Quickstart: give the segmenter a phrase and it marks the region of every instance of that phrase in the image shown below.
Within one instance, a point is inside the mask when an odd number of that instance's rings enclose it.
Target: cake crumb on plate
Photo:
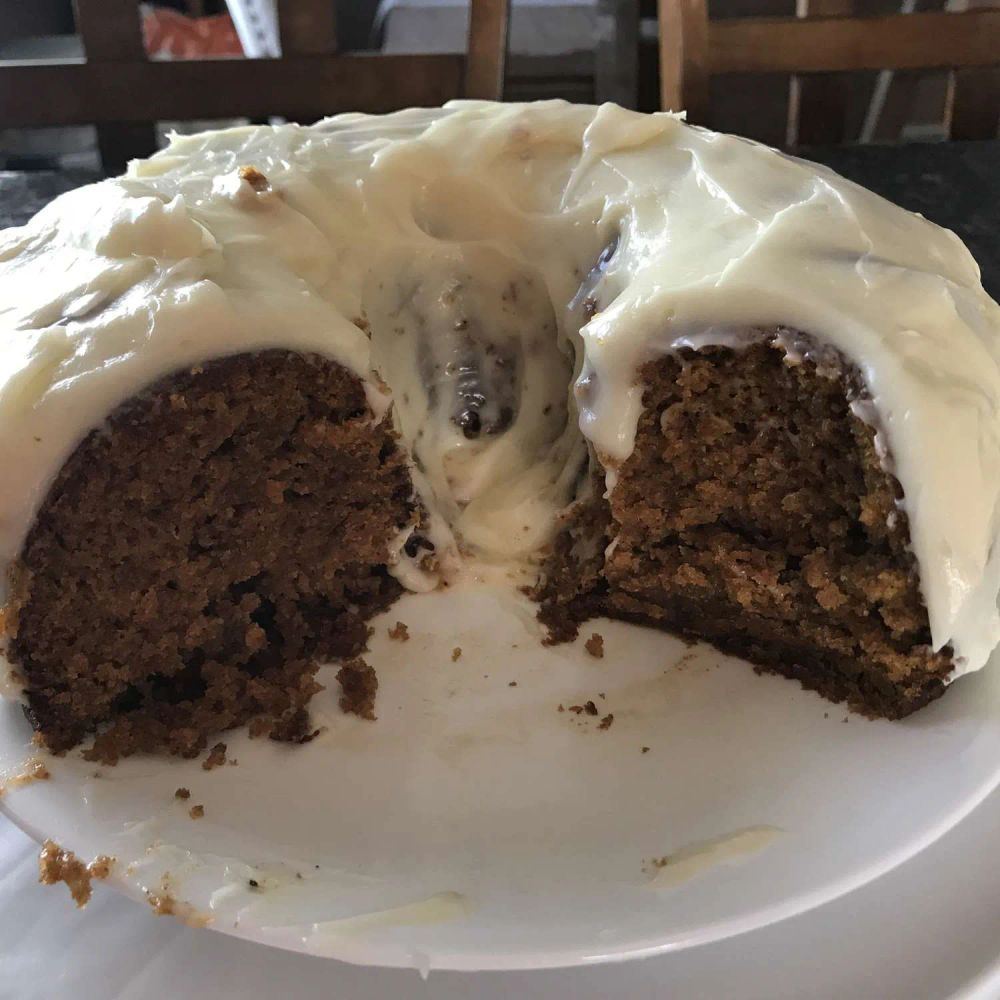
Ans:
[[[157,916],[173,916],[188,926],[194,928],[204,928],[212,922],[212,916],[205,914],[199,913],[193,906],[175,897],[171,883],[171,876],[168,871],[161,876],[159,888],[155,891],[147,889],[146,894],[147,902]]]
[[[389,638],[396,641],[405,642],[410,638],[407,625],[401,621],[397,621],[393,627],[389,629],[387,633]]]
[[[599,659],[604,657],[604,641],[603,637],[600,633],[594,632],[588,640],[584,643],[586,651],[593,657]]]
[[[361,658],[357,657],[345,662],[338,672],[337,679],[341,685],[342,693],[339,704],[342,711],[349,714],[355,714],[364,719],[373,721],[377,718],[374,712],[375,700],[378,687],[378,680],[374,669]]]
[[[62,882],[66,884],[77,907],[82,908],[90,899],[92,894],[91,879],[105,879],[109,876],[115,859],[106,855],[98,855],[90,864],[85,864],[71,851],[66,851],[51,840],[46,840],[39,856],[39,881],[46,885],[52,885]]]
[[[45,781],[51,779],[51,774],[44,762],[37,758],[32,758],[24,762],[24,770],[11,776],[6,782],[0,785],[0,798],[11,789],[23,787],[41,781]]]
[[[202,768],[207,771],[226,763],[226,755],[227,745],[223,742],[219,742],[212,747],[207,757],[202,763]]]

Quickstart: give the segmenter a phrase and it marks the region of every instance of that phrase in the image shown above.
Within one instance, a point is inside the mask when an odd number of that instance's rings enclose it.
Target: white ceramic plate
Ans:
[[[75,755],[51,762],[52,780],[9,791],[2,808],[35,837],[52,837],[86,859],[101,852],[116,856],[114,880],[133,896],[169,894],[192,919],[209,918],[214,929],[279,946],[356,962],[421,968],[506,969],[578,964],[663,952],[726,937],[799,913],[866,883],[928,845],[972,809],[1000,780],[1000,671],[994,668],[960,681],[943,699],[902,723],[866,722],[782,679],[757,676],[743,663],[639,627],[594,622],[575,647],[542,648],[530,604],[482,586],[404,599],[377,623],[370,658],[381,678],[376,724],[340,714],[332,672],[313,710],[326,731],[310,745],[292,749],[232,733],[224,737],[238,764],[205,771],[199,762],[136,758],[98,771]],[[784,831],[759,851],[711,866],[685,861],[694,878],[658,890],[649,860],[760,826]],[[31,754],[30,733],[17,705],[0,708],[0,772],[16,773]],[[581,642],[595,630],[604,636],[604,659],[588,656]],[[390,641],[386,629],[399,619],[409,625],[409,642]],[[593,700],[600,716],[557,710]],[[204,819],[188,817],[193,804],[204,804]],[[187,802],[173,798],[180,785],[192,791]]]

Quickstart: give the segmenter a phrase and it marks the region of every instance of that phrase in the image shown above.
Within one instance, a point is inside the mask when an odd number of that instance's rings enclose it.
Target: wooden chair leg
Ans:
[[[115,175],[124,172],[129,160],[148,156],[157,150],[157,133],[154,123],[117,123],[97,126],[98,149],[102,171],[108,175]]]
[[[660,79],[660,105],[663,110],[686,110],[690,121],[703,124],[707,121],[709,101],[708,78],[708,16],[706,0],[658,0]]]
[[[792,76],[790,83],[789,118],[787,142],[788,146],[839,144],[845,140],[849,82],[845,74],[811,74]],[[849,16],[860,12],[856,0],[798,0],[799,16]]]
[[[146,59],[138,5],[132,0],[75,0],[75,19],[87,61],[108,62]],[[106,174],[122,173],[129,159],[149,155],[156,150],[156,129],[153,123],[115,123],[98,126],[98,147],[102,168]]]
[[[639,0],[599,0],[597,11],[598,24],[595,51],[595,95],[598,103],[609,101],[631,109],[637,108],[639,93],[639,43],[640,21]]]
[[[472,0],[470,7],[470,16],[467,54],[463,91],[465,98],[492,100],[502,100],[507,55],[510,9],[509,0]]]
[[[951,138],[960,140],[973,139],[996,139],[1000,130],[1000,70],[985,67],[985,69],[964,69],[955,71],[952,93],[951,122]]]

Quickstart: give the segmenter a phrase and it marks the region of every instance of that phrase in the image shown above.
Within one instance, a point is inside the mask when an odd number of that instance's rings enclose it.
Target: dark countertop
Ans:
[[[806,155],[829,166],[853,180],[955,232],[964,240],[980,264],[986,289],[996,299],[1000,299],[1000,141],[855,147],[810,150]],[[54,196],[97,178],[80,171],[24,173],[0,171],[0,228],[23,223]]]

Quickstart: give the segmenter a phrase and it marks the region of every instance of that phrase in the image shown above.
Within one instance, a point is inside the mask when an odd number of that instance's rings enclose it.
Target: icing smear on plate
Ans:
[[[745,828],[720,837],[692,844],[673,853],[653,861],[656,872],[648,883],[650,888],[658,890],[674,889],[721,866],[740,862],[764,850],[785,832],[779,828],[764,825]]]

